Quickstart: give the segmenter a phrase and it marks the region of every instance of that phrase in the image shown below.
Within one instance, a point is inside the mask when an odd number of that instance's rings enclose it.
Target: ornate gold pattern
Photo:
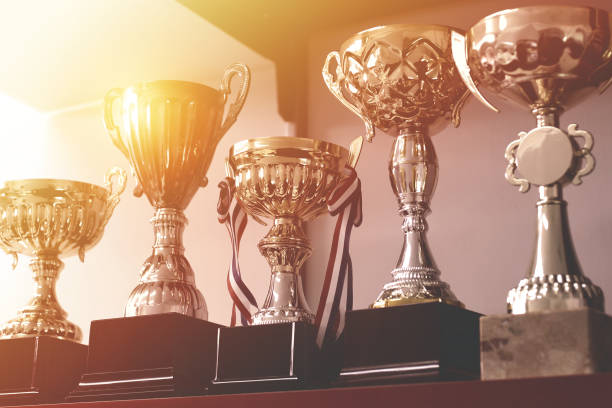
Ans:
[[[81,340],[81,331],[76,325],[66,320],[67,314],[58,303],[55,292],[55,284],[64,263],[58,258],[78,254],[83,261],[85,251],[97,244],[101,238],[106,224],[119,200],[119,195],[124,191],[126,175],[123,170],[115,168],[107,175],[105,188],[91,184],[68,180],[46,179],[33,179],[8,181],[0,191],[0,244],[6,252],[31,256],[30,266],[33,272],[36,285],[36,293],[27,306],[18,313],[17,317],[0,326],[0,338],[10,338],[45,335],[77,342]],[[117,191],[113,191],[112,177],[118,177]]]
[[[287,137],[271,137],[247,140],[237,143],[229,150],[229,170],[236,183],[236,197],[248,214],[275,219],[271,229],[258,245],[260,251],[270,264],[272,275],[269,291],[263,306],[253,317],[253,324],[270,324],[284,322],[305,321],[313,324],[314,318],[307,304],[303,293],[300,268],[311,252],[309,241],[303,230],[303,222],[312,219],[326,211],[326,195],[336,186],[349,159],[349,152],[340,146],[330,143],[311,139]]]
[[[127,316],[175,312],[203,319],[208,317],[207,307],[201,292],[196,288],[193,270],[185,256],[182,241],[182,233],[187,220],[183,213],[199,187],[204,187],[207,183],[206,175],[218,142],[235,121],[245,101],[250,85],[250,74],[248,68],[241,64],[232,64],[226,69],[220,89],[216,90],[200,84],[180,81],[158,81],[141,83],[123,90],[111,90],[106,97],[104,119],[109,134],[113,142],[129,160],[138,181],[134,194],[139,197],[143,192],[156,211],[152,221],[155,233],[155,242],[152,255],[146,260],[140,273],[139,285],[131,292],[125,312]],[[242,80],[235,100],[230,103],[224,121],[223,116],[225,106],[229,98],[231,81],[238,76]],[[114,111],[119,106],[119,112]]]

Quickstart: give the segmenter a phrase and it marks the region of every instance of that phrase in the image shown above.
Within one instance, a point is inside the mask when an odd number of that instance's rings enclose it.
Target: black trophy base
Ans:
[[[505,315],[482,317],[481,322],[481,344],[482,378],[486,380],[549,376],[592,374],[597,372],[612,371],[612,316],[590,309],[542,312],[532,312],[521,315]]]
[[[206,392],[215,370],[217,331],[220,325],[176,313],[163,314],[101,320],[91,322],[89,354],[86,369],[78,385],[66,399],[70,402],[146,398],[156,398],[202,394]]]
[[[348,313],[343,339],[343,361],[339,376],[334,385],[369,385],[424,381],[447,381],[476,379],[480,376],[479,357],[479,320],[480,314],[442,303],[423,303],[419,304],[378,309],[357,310]]]
[[[87,346],[67,340],[61,340],[53,337],[39,336],[0,340],[0,406],[62,402],[64,398],[77,384],[80,376],[84,370],[87,356]]]
[[[216,376],[212,383],[212,393],[231,393],[273,391],[310,388],[314,385],[318,352],[315,340],[314,327],[306,323],[298,322],[244,327],[220,328],[219,333],[218,354]]]

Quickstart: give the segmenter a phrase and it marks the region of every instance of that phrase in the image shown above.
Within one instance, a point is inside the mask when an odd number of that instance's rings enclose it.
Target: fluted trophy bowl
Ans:
[[[532,186],[537,186],[539,195],[536,205],[538,213],[536,243],[531,262],[526,275],[507,296],[508,312],[515,314],[543,311],[575,309],[585,307],[603,310],[603,292],[584,275],[576,254],[569,228],[567,204],[562,195],[563,185],[578,184],[594,169],[594,159],[592,154],[593,136],[576,124],[570,124],[566,131],[559,128],[559,117],[562,111],[578,103],[596,89],[603,93],[612,80],[612,15],[606,11],[587,7],[554,5],[515,8],[498,12],[484,18],[469,29],[464,39],[455,37],[453,51],[466,85],[488,107],[497,110],[480,92],[482,88],[529,109],[536,119],[536,128],[518,133],[519,138],[507,145],[505,156],[508,162],[505,175],[507,180],[525,193]]]
[[[578,103],[596,88],[605,86],[612,72],[612,15],[606,11],[588,7],[554,5],[526,7],[506,10],[487,16],[472,27],[466,34],[467,51],[470,70],[475,80],[491,91],[530,109],[541,107],[559,106],[566,109]]]
[[[17,317],[0,326],[0,338],[11,338],[43,335],[79,342],[81,338],[81,329],[66,319],[67,314],[58,303],[55,292],[55,283],[64,263],[59,258],[78,254],[82,262],[85,252],[99,242],[121,194],[125,187],[126,173],[120,169],[113,169],[107,176],[105,187],[72,180],[48,179],[31,179],[7,181],[0,190],[0,244],[5,251],[14,255],[16,266],[17,254],[32,257],[30,264],[36,284],[36,293],[27,306],[18,313]],[[112,176],[118,176],[118,184],[113,192]]]
[[[429,302],[443,302],[455,305],[461,305],[446,283],[439,279],[440,273],[429,250],[425,234],[427,227],[425,217],[429,212],[429,204],[437,183],[438,163],[430,135],[442,129],[451,122],[458,127],[460,120],[459,112],[469,93],[462,81],[452,56],[452,41],[453,33],[463,37],[463,33],[451,27],[432,25],[406,25],[377,26],[353,35],[327,57],[323,70],[323,78],[331,93],[350,110],[364,121],[366,128],[366,138],[371,141],[377,128],[395,138],[389,164],[389,175],[392,188],[398,200],[400,214],[403,218],[404,245],[393,273],[393,281],[386,284],[371,307],[386,307]]]
[[[271,229],[258,245],[260,251],[271,266],[272,274],[269,290],[263,306],[253,317],[253,325],[301,321],[313,323],[314,319],[304,296],[300,271],[302,264],[311,254],[310,243],[303,229],[303,223],[327,211],[325,198],[335,187],[341,178],[349,157],[348,150],[332,143],[312,139],[289,137],[268,137],[242,141],[233,145],[229,153],[229,167],[235,182],[237,200],[249,215],[274,219]]]
[[[208,313],[204,297],[195,285],[195,275],[184,253],[182,236],[187,220],[183,213],[199,187],[204,187],[207,183],[206,175],[218,142],[235,121],[244,103],[250,84],[250,72],[244,64],[232,64],[226,70],[219,90],[197,83],[169,80],[143,82],[124,89],[113,89],[106,95],[104,117],[107,130],[113,142],[129,160],[139,183],[133,193],[138,197],[144,192],[156,212],[151,221],[154,227],[155,241],[152,254],[145,262],[141,270],[139,283],[129,296],[124,315],[129,316],[175,312],[202,319],[207,319]],[[242,78],[235,100],[228,104],[231,80],[236,77]],[[229,105],[225,119],[223,117],[226,104]]]

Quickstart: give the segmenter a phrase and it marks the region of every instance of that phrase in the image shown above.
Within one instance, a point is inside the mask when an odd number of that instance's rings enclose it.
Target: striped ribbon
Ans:
[[[349,245],[351,233],[353,226],[358,227],[362,221],[362,210],[361,187],[360,181],[354,169],[347,166],[345,170],[346,176],[327,197],[328,210],[332,216],[338,215],[333,237],[331,250],[329,258],[315,322],[317,334],[317,343],[321,349],[329,343],[335,341],[340,335],[344,328],[344,316],[346,312],[352,310],[353,300],[353,279],[352,264],[349,252]]]
[[[257,311],[257,306],[255,298],[242,280],[238,261],[240,241],[246,227],[248,218],[246,213],[239,204],[234,196],[235,190],[233,179],[226,177],[217,185],[220,189],[220,194],[217,209],[219,223],[225,223],[229,233],[232,245],[232,261],[227,276],[227,286],[233,302],[230,326],[233,327],[236,325],[236,316],[238,310],[242,325],[245,326],[250,323],[253,309]]]

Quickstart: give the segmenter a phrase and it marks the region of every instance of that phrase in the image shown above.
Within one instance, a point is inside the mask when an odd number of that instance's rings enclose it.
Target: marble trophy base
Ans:
[[[344,332],[343,363],[336,385],[368,385],[423,381],[475,379],[479,377],[479,314],[458,307],[436,302],[376,309],[356,310],[348,313]]]
[[[201,394],[205,393],[214,374],[218,325],[210,322],[175,313],[162,314],[100,320],[91,322],[89,352],[86,369],[78,385],[67,398],[68,402],[144,398],[155,398]]]
[[[87,346],[67,340],[61,340],[53,337],[39,336],[0,340],[0,406],[62,402],[64,398],[76,385],[80,376],[84,370],[87,356]]]
[[[589,309],[581,309],[567,311],[535,312],[519,315],[504,315],[483,317],[480,324],[481,330],[481,371],[483,380],[587,374],[612,370],[612,317],[603,313]]]
[[[301,389],[313,387],[317,376],[318,353],[316,344],[314,326],[303,322],[286,323],[243,327],[223,328],[219,329],[216,377],[212,382],[211,393],[233,393]]]

